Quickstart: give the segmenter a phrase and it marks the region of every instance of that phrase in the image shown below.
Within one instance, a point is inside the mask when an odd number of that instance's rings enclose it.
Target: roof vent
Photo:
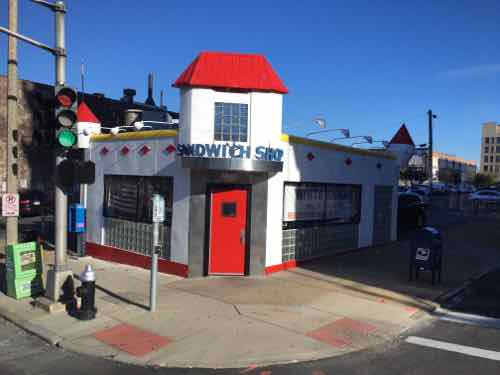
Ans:
[[[126,88],[124,89],[123,90],[123,98],[122,96],[121,100],[129,104],[133,104],[133,100],[135,95],[136,95],[136,89]]]

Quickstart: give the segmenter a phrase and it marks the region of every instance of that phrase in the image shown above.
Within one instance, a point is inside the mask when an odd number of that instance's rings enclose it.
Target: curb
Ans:
[[[61,337],[51,331],[44,328],[36,325],[32,323],[25,319],[21,318],[11,311],[8,310],[3,307],[0,307],[0,317],[1,317],[8,321],[27,332],[39,338],[49,344],[54,346],[58,346],[62,339]]]
[[[481,271],[473,275],[462,283],[462,284],[451,290],[437,297],[437,301],[439,301],[440,308],[442,303],[451,298],[452,298],[460,293],[473,283],[475,281],[482,278],[490,272],[499,267],[498,265],[492,266],[487,267]]]

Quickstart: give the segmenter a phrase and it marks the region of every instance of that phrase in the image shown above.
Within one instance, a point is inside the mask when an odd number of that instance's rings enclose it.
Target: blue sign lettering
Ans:
[[[219,157],[221,148],[221,146],[219,143],[218,145],[214,144],[208,145],[210,144],[206,144],[205,147],[207,154],[208,157]]]
[[[198,157],[227,158],[245,158],[249,159],[253,157],[257,160],[263,160],[280,162],[283,159],[284,153],[283,149],[260,146],[255,147],[253,155],[251,146],[223,144],[177,144],[177,151],[178,155],[187,157],[194,156]]]
[[[257,147],[256,148],[255,155],[255,159],[260,160],[264,159],[265,157],[265,147],[263,146],[259,146]]]
[[[200,144],[196,144],[195,146],[194,144],[195,154],[196,156],[203,157],[205,154],[206,150],[204,145]]]

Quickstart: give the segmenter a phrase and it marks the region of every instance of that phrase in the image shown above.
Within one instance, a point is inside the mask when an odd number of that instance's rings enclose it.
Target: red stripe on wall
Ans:
[[[103,260],[135,266],[147,269],[151,269],[151,258],[148,256],[109,246],[86,242],[86,254]],[[187,277],[188,273],[188,266],[183,264],[163,259],[158,259],[158,271],[164,273],[177,275],[183,277]]]
[[[296,260],[290,260],[286,262],[284,262],[284,263],[271,266],[265,268],[265,272],[267,275],[273,273],[281,271],[288,269],[294,268],[298,265],[297,264]]]

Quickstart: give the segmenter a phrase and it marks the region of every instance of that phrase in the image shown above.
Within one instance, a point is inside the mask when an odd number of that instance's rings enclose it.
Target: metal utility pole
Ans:
[[[31,1],[48,8],[55,13],[55,49],[49,46],[30,38],[17,33],[17,0],[9,0],[9,28],[0,27],[0,31],[9,35],[9,58],[8,113],[8,192],[17,191],[17,178],[14,174],[17,170],[17,164],[14,170],[12,165],[15,161],[17,136],[17,53],[15,37],[37,47],[50,52],[55,56],[55,85],[61,85],[65,83],[66,60],[65,43],[65,18],[66,8],[63,1],[58,1],[51,3],[45,0],[33,0]],[[55,233],[56,251],[54,268],[47,273],[47,287],[46,294],[49,299],[57,302],[60,297],[61,286],[72,273],[67,270],[66,263],[67,237],[67,196],[56,184],[55,191]],[[8,243],[17,242],[17,218],[8,218],[7,226]],[[60,155],[56,155],[56,168],[65,158]]]
[[[17,59],[17,42],[16,38],[12,36],[8,36],[8,66],[7,111],[7,163],[6,167],[7,171],[7,192],[17,194],[18,192],[18,181],[17,174],[18,170],[17,159],[17,143],[18,135],[17,112],[18,94]],[[7,217],[6,230],[6,244],[14,244],[18,242],[18,216]],[[16,33],[18,28],[18,0],[9,0],[8,19],[9,29]]]
[[[433,114],[432,110],[428,110],[427,115],[428,113],[428,168],[429,190],[430,195],[430,199],[432,199],[432,195],[433,187],[432,189],[433,177],[433,170],[432,166],[433,158],[433,121],[437,116]]]
[[[54,302],[58,302],[61,294],[61,288],[68,278],[72,277],[72,272],[67,270],[66,258],[67,244],[67,211],[68,199],[66,194],[56,182],[55,189],[55,259],[53,269],[48,271],[47,278],[46,298]],[[32,0],[48,7],[55,12],[55,46],[54,50],[55,60],[55,86],[64,85],[66,78],[66,62],[65,39],[65,18],[66,8],[63,1],[56,1],[54,4],[46,3],[42,0]],[[65,155],[59,150],[56,151],[55,165],[56,175],[59,164],[65,160]]]

